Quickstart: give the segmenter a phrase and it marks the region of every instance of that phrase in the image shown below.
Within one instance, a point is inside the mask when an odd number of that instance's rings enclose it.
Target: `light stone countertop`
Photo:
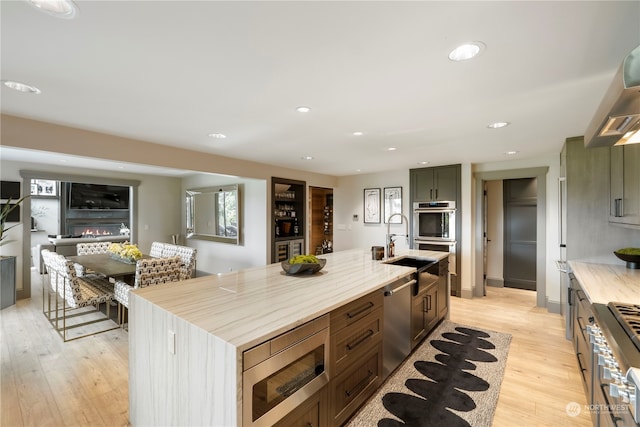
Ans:
[[[209,276],[135,290],[135,295],[206,331],[243,351],[352,301],[414,272],[414,268],[391,265],[372,260],[370,249],[354,249],[317,256],[327,260],[325,267],[315,275],[287,276],[278,263],[217,275]],[[439,261],[449,255],[445,252],[414,250],[400,250],[394,259],[407,256]]]
[[[619,264],[605,264],[580,261],[569,261],[568,264],[587,294],[587,296],[591,303],[600,303],[605,304],[609,302],[619,302],[636,304],[640,304],[640,269],[631,269]]]

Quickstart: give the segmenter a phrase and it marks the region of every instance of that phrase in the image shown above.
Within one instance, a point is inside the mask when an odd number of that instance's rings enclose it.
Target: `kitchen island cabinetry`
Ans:
[[[427,168],[410,169],[410,178],[412,193],[412,201],[417,202],[442,201],[457,201],[458,187],[460,168],[459,165],[444,166]]]
[[[315,394],[273,426],[276,427],[323,427],[328,426],[327,413],[328,412],[326,408],[328,400],[326,396],[328,387],[324,387],[323,389]]]
[[[340,426],[353,415],[358,408],[367,400],[380,385],[382,376],[383,298],[382,291],[376,290],[368,295],[331,312],[331,340],[330,371],[332,378],[329,385],[330,391],[330,403],[331,425]]]
[[[632,144],[628,145],[618,146],[611,147],[610,166],[610,205],[609,222],[613,224],[624,226],[629,226],[635,228],[640,228],[640,144]]]
[[[266,351],[266,343],[285,336],[292,337],[319,319],[329,315],[329,330],[314,331],[309,339],[311,347],[303,355],[311,354],[310,366],[320,367],[322,363],[318,357],[324,353],[324,366],[328,366],[328,385],[310,391],[310,396],[269,423],[315,419],[315,405],[329,425],[341,423],[378,387],[382,364],[382,288],[415,273],[415,269],[372,260],[370,250],[357,249],[320,255],[328,261],[322,271],[312,275],[290,276],[284,274],[279,263],[135,290],[130,293],[129,328],[129,411],[131,424],[135,426],[154,425],[188,426],[197,425],[238,427],[251,424],[251,416],[244,420],[243,410],[252,397],[243,390],[245,375],[244,356],[247,350],[260,349]],[[446,258],[446,254],[434,251],[402,250],[397,255],[436,260]],[[319,342],[329,346],[329,352],[318,352]],[[277,357],[288,349],[273,355],[274,348],[269,344],[271,357]],[[274,386],[267,384],[267,391],[273,395]],[[323,334],[322,341],[315,342],[317,334]],[[340,342],[348,350],[339,352]],[[323,389],[329,400],[323,398]]]
[[[441,320],[447,317],[449,303],[448,276],[448,259],[445,258],[438,263],[438,279],[430,285],[424,287],[420,287],[418,294],[412,297],[411,318],[411,330],[412,348],[414,348],[430,333]]]

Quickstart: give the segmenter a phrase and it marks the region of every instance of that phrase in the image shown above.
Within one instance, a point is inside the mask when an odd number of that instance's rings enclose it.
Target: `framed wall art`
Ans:
[[[390,216],[397,213],[402,214],[402,187],[388,187],[384,189],[384,214],[383,218],[385,223],[398,224],[402,223],[402,217],[399,215],[395,216],[389,220]]]
[[[58,182],[53,180],[49,180],[33,179],[31,182],[31,195],[37,197],[45,197],[58,198]]]
[[[381,188],[364,188],[364,223],[380,223],[380,219],[381,213],[380,214],[381,200]]]

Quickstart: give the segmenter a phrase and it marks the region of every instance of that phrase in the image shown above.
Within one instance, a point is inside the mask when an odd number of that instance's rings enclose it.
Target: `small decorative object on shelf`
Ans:
[[[138,260],[142,258],[142,254],[135,244],[130,244],[128,241],[123,243],[113,243],[109,246],[108,250],[112,258],[119,261],[133,264]]]

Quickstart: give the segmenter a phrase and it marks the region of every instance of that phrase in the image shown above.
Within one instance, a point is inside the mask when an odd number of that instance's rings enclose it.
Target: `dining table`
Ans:
[[[123,262],[115,259],[109,254],[96,254],[69,256],[66,257],[73,262],[81,265],[87,269],[104,276],[115,279],[120,279],[129,276],[135,275],[136,269],[136,263]],[[142,258],[145,259],[152,258],[150,255],[143,255]]]

